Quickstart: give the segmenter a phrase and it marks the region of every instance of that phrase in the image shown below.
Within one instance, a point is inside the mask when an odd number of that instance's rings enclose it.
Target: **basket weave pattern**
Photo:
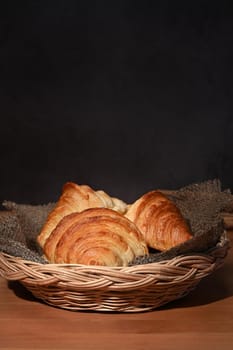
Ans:
[[[228,240],[224,234],[221,238],[221,241],[209,252],[205,254],[197,254],[178,256],[172,259],[155,263],[125,267],[115,267],[89,266],[70,264],[41,264],[14,257],[4,253],[0,253],[0,275],[8,280],[18,281],[23,285],[37,298],[41,299],[46,303],[50,305],[74,311],[83,310],[131,312],[135,312],[151,310],[184,296],[194,289],[201,279],[209,275],[222,265],[229,247]]]

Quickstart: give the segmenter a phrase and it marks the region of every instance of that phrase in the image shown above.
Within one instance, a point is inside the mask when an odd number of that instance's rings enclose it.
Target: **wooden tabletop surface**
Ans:
[[[143,313],[123,314],[87,312],[72,312],[45,305],[36,299],[18,283],[14,282],[9,283],[0,277],[0,350],[6,350],[21,349],[25,350],[30,349],[63,349],[67,350],[74,349],[85,350],[110,349],[133,350],[168,349],[189,350],[196,349],[227,350],[233,349],[233,248],[231,248],[223,266],[216,272],[202,280],[195,290],[181,300],[173,302],[157,310]],[[229,231],[228,235],[233,247],[233,231]]]

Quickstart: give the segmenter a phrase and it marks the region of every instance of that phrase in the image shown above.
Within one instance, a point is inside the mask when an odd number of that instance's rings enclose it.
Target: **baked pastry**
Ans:
[[[144,236],[148,246],[157,250],[164,251],[169,249],[193,237],[185,220],[182,216],[180,211],[172,201],[164,194],[159,191],[150,191],[137,200],[132,205],[128,205],[128,209],[125,215],[130,220],[135,223]]]
[[[74,212],[80,212],[88,208],[102,207],[106,207],[124,213],[126,210],[127,205],[119,199],[111,197],[103,191],[95,191],[87,185],[79,185],[72,182],[67,182],[63,187],[61,195],[53,210],[49,214],[45,223],[40,233],[37,238],[39,245],[43,248],[46,241],[50,234],[62,218],[67,215]]]
[[[118,266],[126,266],[137,257],[148,254],[148,249],[143,236],[135,224],[121,214],[111,209],[105,208],[91,208],[78,213],[72,213],[64,217],[58,224],[47,239],[44,246],[44,253],[49,262],[54,263],[71,263],[89,265]]]
[[[127,209],[127,205],[125,202],[118,198],[109,196],[107,193],[102,190],[97,190],[96,192],[95,190],[95,195],[98,196],[102,203],[102,206],[116,211],[122,214],[124,214],[125,213]]]

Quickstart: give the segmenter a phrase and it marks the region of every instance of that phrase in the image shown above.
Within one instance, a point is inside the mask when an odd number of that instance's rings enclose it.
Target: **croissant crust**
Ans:
[[[66,216],[61,220],[46,241],[44,247],[44,251],[47,258],[50,262],[57,263],[70,263],[90,265],[119,266],[127,266],[135,257],[148,254],[148,249],[144,239],[141,233],[135,225],[135,224],[119,213],[111,209],[105,208],[91,208],[78,213],[73,213]]]
[[[149,192],[144,195],[132,204],[128,206],[128,210],[125,216],[135,223],[144,236],[149,247],[162,251],[167,250],[193,237],[187,223],[174,203],[158,190]]]
[[[55,207],[49,215],[40,233],[37,238],[37,241],[43,249],[45,243],[47,239],[51,233],[55,228],[62,218],[69,214],[76,212],[80,212],[86,209],[91,208],[100,208],[104,207],[109,208],[122,213],[123,214],[126,210],[127,205],[119,199],[111,197],[103,191],[95,191],[87,185],[79,185],[72,182],[67,182],[63,187],[61,195],[57,202]]]
[[[111,197],[103,191],[95,191],[87,185],[78,185],[68,181],[63,187],[62,193],[55,207],[50,213],[37,239],[49,262],[56,263],[70,263],[90,265],[119,266],[128,266],[136,257],[149,254],[148,249],[153,248],[160,251],[165,251],[190,239],[192,235],[188,225],[177,207],[165,194],[157,190],[146,193],[132,204],[128,205],[119,199]]]

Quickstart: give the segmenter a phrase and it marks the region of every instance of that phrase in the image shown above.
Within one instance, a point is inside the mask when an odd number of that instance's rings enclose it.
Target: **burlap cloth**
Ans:
[[[151,251],[149,256],[137,258],[132,264],[138,264],[147,263],[170,259],[178,255],[192,253],[198,253],[205,252],[216,245],[224,231],[224,225],[222,217],[222,212],[233,212],[233,196],[230,190],[222,190],[220,180],[214,179],[202,183],[194,184],[184,187],[176,191],[164,191],[169,197],[179,208],[190,226],[193,235],[192,239],[165,252],[161,252]],[[48,215],[56,203],[51,203],[43,205],[18,204],[11,201],[5,201],[2,203],[4,210],[0,211],[0,251],[15,256],[28,260],[44,264],[47,263],[40,248],[36,242],[36,238],[40,231]]]

